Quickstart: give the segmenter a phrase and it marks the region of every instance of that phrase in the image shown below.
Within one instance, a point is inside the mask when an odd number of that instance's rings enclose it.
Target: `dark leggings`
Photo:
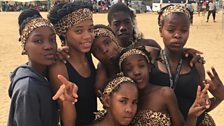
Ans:
[[[212,13],[213,19],[215,22],[216,11],[214,10],[210,11],[208,11],[207,21],[208,21],[211,13]]]

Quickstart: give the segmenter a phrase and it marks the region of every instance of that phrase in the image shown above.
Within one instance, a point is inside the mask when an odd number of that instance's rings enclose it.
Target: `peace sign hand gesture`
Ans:
[[[64,76],[60,75],[58,75],[58,79],[60,80],[62,84],[58,90],[52,98],[54,100],[55,100],[59,99],[63,101],[68,101],[73,103],[71,104],[73,104],[78,101],[78,96],[77,94],[78,88],[75,83],[73,83],[67,80]]]

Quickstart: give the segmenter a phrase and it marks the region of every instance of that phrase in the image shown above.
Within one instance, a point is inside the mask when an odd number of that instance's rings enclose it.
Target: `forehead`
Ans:
[[[134,61],[145,61],[146,63],[146,59],[143,55],[137,54],[133,54],[135,55],[131,55],[126,58],[125,57],[124,63],[130,63]]]
[[[133,84],[130,83],[132,82],[123,82],[120,86],[118,90],[115,92],[114,91],[114,95],[128,95],[132,94],[134,98],[135,97],[137,96],[137,91],[138,91],[137,87]],[[131,92],[133,93],[130,93]]]
[[[179,24],[186,25],[190,23],[190,20],[188,16],[187,15],[183,13],[178,12],[176,13],[172,13],[164,17],[166,18],[164,20],[166,21],[163,23],[167,23],[165,22],[170,23],[177,24],[178,23]]]
[[[132,20],[130,15],[126,12],[122,11],[118,11],[120,12],[115,12],[112,16],[111,20],[112,22],[115,21],[119,21],[128,20]]]
[[[47,26],[42,26],[44,27],[40,27],[35,29],[31,32],[30,36],[41,35],[50,35],[55,34],[53,30],[49,27]]]

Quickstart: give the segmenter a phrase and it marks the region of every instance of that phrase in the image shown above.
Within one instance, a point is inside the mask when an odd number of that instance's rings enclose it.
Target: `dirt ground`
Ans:
[[[0,126],[5,126],[7,123],[8,113],[10,100],[8,96],[9,78],[9,73],[16,67],[21,64],[26,62],[26,56],[20,55],[22,49],[18,40],[19,36],[18,35],[18,29],[17,20],[19,13],[17,12],[0,12],[0,18],[1,16],[0,25],[0,52],[1,56],[0,61],[0,118]],[[224,46],[224,15],[221,11],[217,15],[217,19],[215,23],[212,22],[212,18],[210,16],[210,21],[207,23],[206,21],[206,16],[198,16],[196,13],[194,16],[194,22],[191,28],[189,39],[187,43],[186,47],[190,47],[202,51],[206,61],[205,67],[207,71],[212,65],[216,68],[221,78],[224,83],[224,59],[223,55],[224,51],[223,52]],[[159,35],[157,21],[157,14],[153,13],[147,13],[145,14],[141,14],[137,15],[138,26],[140,30],[144,33],[145,38],[150,38],[154,39],[163,47],[162,41]],[[211,112],[210,113],[213,117],[218,126],[224,126],[222,122],[224,119],[224,103],[221,103],[218,107]],[[106,14],[94,14],[94,24],[107,24],[107,18]],[[42,13],[45,18],[47,13]],[[96,59],[94,63],[97,63]]]

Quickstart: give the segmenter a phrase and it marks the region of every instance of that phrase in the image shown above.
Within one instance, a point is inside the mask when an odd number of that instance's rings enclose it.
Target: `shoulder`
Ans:
[[[164,98],[170,98],[174,96],[175,96],[175,94],[172,88],[164,86],[160,86],[160,92],[163,97],[164,95]]]
[[[49,67],[49,76],[56,75],[60,74],[65,76],[66,74],[67,76],[67,71],[66,64],[62,63],[64,62],[57,61],[57,62]]]
[[[161,49],[160,45],[154,40],[152,39],[139,39],[137,43],[136,42],[136,46],[150,46],[155,47]]]

